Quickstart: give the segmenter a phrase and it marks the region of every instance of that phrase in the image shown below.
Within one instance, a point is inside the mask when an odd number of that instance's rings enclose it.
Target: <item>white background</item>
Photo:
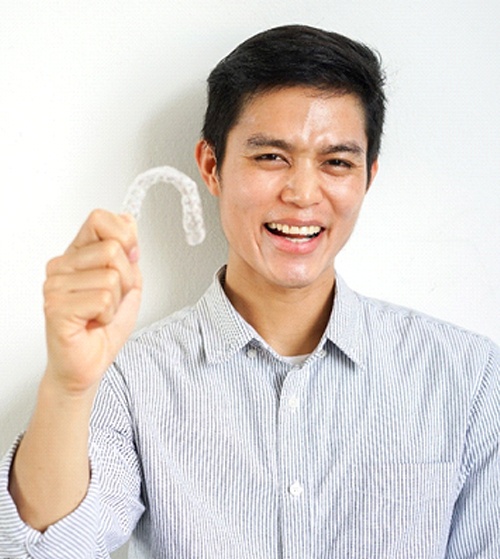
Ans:
[[[329,0],[119,0],[0,0],[0,171],[1,175],[0,360],[0,453],[4,452],[28,419],[45,359],[41,288],[46,260],[62,252],[88,214],[95,206],[118,210],[128,185],[138,173],[158,164],[171,164],[199,180],[192,158],[204,108],[206,76],[211,68],[240,41],[265,28],[286,23],[306,23],[341,32],[377,48],[383,56],[388,76],[389,108],[379,176],[369,194],[357,229],[336,267],[352,287],[364,293],[418,309],[499,340],[500,219],[500,75],[500,8],[497,1],[400,1],[340,2]],[[218,227],[217,208],[201,187],[209,235],[202,247],[187,247],[180,224],[180,197],[174,189],[155,188],[147,198],[140,226],[145,291],[140,326],[196,299],[210,282],[215,268],[225,260],[225,244]]]

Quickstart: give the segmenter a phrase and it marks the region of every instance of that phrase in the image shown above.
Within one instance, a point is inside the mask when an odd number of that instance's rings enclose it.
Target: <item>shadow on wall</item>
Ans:
[[[190,247],[186,242],[182,225],[180,193],[173,187],[154,186],[149,192],[144,204],[139,225],[141,248],[141,267],[144,278],[144,296],[137,327],[142,327],[186,305],[194,303],[210,284],[214,272],[225,260],[225,241],[220,231],[216,201],[209,195],[198,174],[193,155],[195,143],[199,137],[204,109],[204,84],[197,89],[193,88],[167,105],[144,125],[138,139],[138,154],[136,158],[140,165],[137,172],[159,165],[172,165],[190,176],[198,183],[203,206],[207,236],[203,244],[196,247]],[[33,409],[39,377],[20,386],[15,395],[0,411],[0,457],[7,450],[18,433],[25,429]]]
[[[141,248],[141,268],[144,278],[144,295],[137,327],[142,327],[196,301],[209,285],[216,270],[225,260],[226,249],[224,237],[220,231],[216,201],[210,196],[199,176],[193,156],[195,143],[199,138],[205,102],[204,86],[189,91],[167,105],[145,124],[138,140],[138,159],[141,165],[138,173],[155,166],[170,165],[186,173],[197,182],[202,202],[207,236],[201,245],[190,247],[186,242],[182,224],[182,210],[179,192],[173,187],[154,186],[149,192],[142,208],[139,229]],[[25,389],[20,389],[16,395],[0,413],[0,457],[7,450],[19,432],[25,429],[35,402],[37,383],[33,383]],[[112,554],[113,559],[125,559],[129,550],[126,545]],[[23,425],[19,424],[19,417],[23,418]]]
[[[226,247],[224,238],[220,230],[216,200],[209,194],[199,175],[194,158],[194,147],[200,135],[205,105],[205,85],[189,90],[167,105],[145,124],[139,139],[142,165],[142,170],[163,165],[170,165],[189,175],[197,183],[202,203],[207,236],[202,244],[192,248],[187,244],[182,226],[182,210],[180,193],[171,185],[157,185],[150,189],[142,207],[139,229],[141,248],[141,267],[144,278],[143,304],[139,321],[141,327],[187,305],[194,303],[211,282],[214,272],[225,261]]]

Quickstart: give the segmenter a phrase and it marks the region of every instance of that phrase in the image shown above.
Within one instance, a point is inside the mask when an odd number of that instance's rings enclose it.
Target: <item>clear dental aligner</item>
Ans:
[[[183,218],[183,226],[186,236],[187,243],[192,246],[202,243],[205,237],[205,232],[201,202],[198,191],[197,184],[189,177],[180,171],[170,166],[162,166],[150,169],[138,175],[129,187],[122,206],[122,212],[132,214],[137,220],[140,216],[141,206],[148,191],[152,186],[160,183],[171,184],[181,193],[181,199]]]

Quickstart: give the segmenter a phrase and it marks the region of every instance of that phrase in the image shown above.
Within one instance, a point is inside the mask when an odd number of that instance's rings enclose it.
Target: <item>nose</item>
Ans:
[[[286,203],[293,204],[299,207],[308,207],[319,203],[322,199],[323,195],[320,178],[317,171],[312,164],[301,164],[291,168],[281,195],[282,200]]]

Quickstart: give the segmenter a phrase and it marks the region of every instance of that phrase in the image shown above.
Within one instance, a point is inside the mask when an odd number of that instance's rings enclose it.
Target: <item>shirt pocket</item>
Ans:
[[[453,507],[456,495],[456,465],[451,463],[428,463],[418,464],[379,463],[375,464],[355,464],[348,467],[345,506],[349,519],[346,523],[351,538],[349,557],[372,559],[440,559],[444,557]],[[353,549],[359,550],[352,554]]]

